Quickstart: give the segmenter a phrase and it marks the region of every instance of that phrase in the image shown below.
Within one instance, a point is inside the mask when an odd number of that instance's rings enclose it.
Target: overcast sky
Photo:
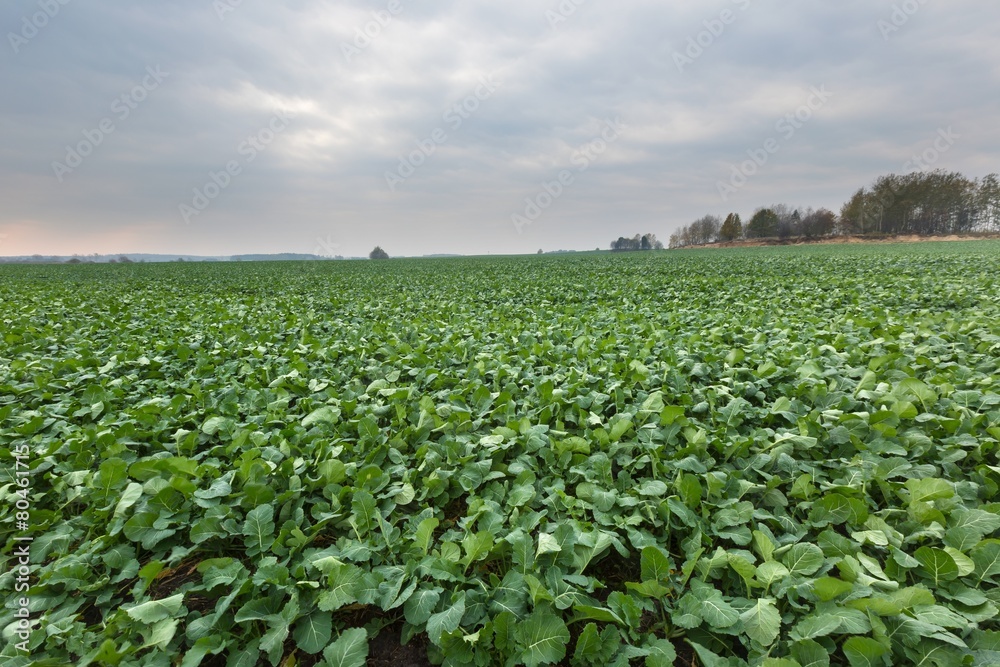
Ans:
[[[651,231],[664,240],[677,228],[707,213],[749,215],[759,206],[777,203],[838,209],[851,193],[881,174],[920,168],[912,156],[976,177],[1000,170],[1000,5],[991,0],[689,0],[379,0],[365,1],[161,0],[131,3],[102,0],[7,0],[0,9],[4,40],[0,47],[0,255],[144,252],[225,255],[260,251],[364,255],[377,243],[393,255],[514,253],[604,247],[619,236]]]

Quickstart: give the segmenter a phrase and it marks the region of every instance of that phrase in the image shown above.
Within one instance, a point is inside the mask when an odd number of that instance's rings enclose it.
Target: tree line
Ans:
[[[782,239],[861,235],[920,235],[933,236],[959,234],[1000,233],[1000,178],[995,173],[980,179],[970,179],[959,173],[939,170],[878,177],[871,186],[859,190],[842,207],[839,215],[826,209],[793,209],[783,204],[758,209],[746,223],[734,212],[723,219],[709,214],[680,229],[670,237],[669,248],[751,239],[776,238]]]
[[[662,242],[658,240],[655,234],[648,233],[644,235],[637,234],[632,238],[620,237],[616,241],[612,241],[611,246],[611,251],[630,251],[653,250],[661,250],[665,247]]]

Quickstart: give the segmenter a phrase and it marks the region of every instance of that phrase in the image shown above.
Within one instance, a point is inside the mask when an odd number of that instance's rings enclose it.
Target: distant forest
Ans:
[[[725,220],[712,215],[706,216],[682,228],[670,237],[669,248],[753,239],[776,238],[782,239],[861,235],[910,235],[933,236],[1000,233],[1000,179],[995,173],[980,179],[970,179],[959,173],[939,170],[879,177],[870,187],[860,189],[842,207],[839,215],[825,209],[793,209],[783,204],[758,209],[749,221],[744,222],[737,213],[729,214]]]
[[[632,238],[621,237],[611,243],[611,250],[619,252],[624,251],[655,250],[662,250],[664,247],[663,243],[658,240],[655,234],[648,233],[644,235],[637,234]]]

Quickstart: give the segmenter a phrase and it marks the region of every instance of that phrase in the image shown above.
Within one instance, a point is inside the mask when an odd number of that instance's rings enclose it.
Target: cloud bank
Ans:
[[[377,243],[393,254],[459,253],[492,254],[603,247],[618,236],[650,231],[662,237],[703,214],[751,213],[757,206],[778,202],[837,209],[856,189],[883,173],[905,171],[946,132],[954,139],[931,165],[979,176],[1000,170],[1000,126],[995,122],[1000,81],[1000,6],[971,0],[874,2],[858,0],[663,2],[632,0],[339,1],[179,0],[124,5],[103,0],[17,0],[0,10],[4,41],[0,46],[0,198],[0,255],[141,252],[212,254],[310,252],[363,255]],[[621,129],[609,140],[609,124]]]

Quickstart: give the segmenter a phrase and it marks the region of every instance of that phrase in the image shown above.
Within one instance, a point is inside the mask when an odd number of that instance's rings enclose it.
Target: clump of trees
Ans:
[[[891,175],[880,177],[870,187],[859,189],[841,210],[840,222],[841,234],[889,234],[944,235],[970,233],[1000,233],[1000,178],[994,173],[982,179],[970,179],[959,173],[939,170],[931,172],[916,172],[904,175]]]
[[[730,213],[720,228],[719,238],[721,241],[728,242],[742,238],[744,233],[742,221],[739,214]]]
[[[678,230],[669,240],[669,248],[751,239],[813,239],[835,236],[858,235],[920,235],[925,236],[985,233],[1000,233],[1000,177],[994,173],[981,179],[970,179],[959,173],[940,170],[879,177],[870,187],[858,190],[842,208],[839,216],[828,209],[794,209],[782,204],[757,209],[745,225],[737,213],[730,213],[723,223],[716,216],[706,216]]]
[[[627,251],[662,250],[664,247],[663,243],[658,240],[655,234],[648,233],[644,235],[637,234],[632,238],[621,237],[611,243],[611,250],[620,252]]]
[[[369,255],[369,259],[374,260],[385,260],[390,258],[387,252],[383,250],[380,246],[376,246]]]
[[[785,239],[796,237],[815,238],[833,234],[836,228],[837,216],[827,209],[806,209],[802,211],[780,204],[758,209],[747,223],[743,223],[739,213],[730,213],[723,222],[713,216],[706,216],[681,229],[670,238],[670,248],[754,239],[778,238]]]

